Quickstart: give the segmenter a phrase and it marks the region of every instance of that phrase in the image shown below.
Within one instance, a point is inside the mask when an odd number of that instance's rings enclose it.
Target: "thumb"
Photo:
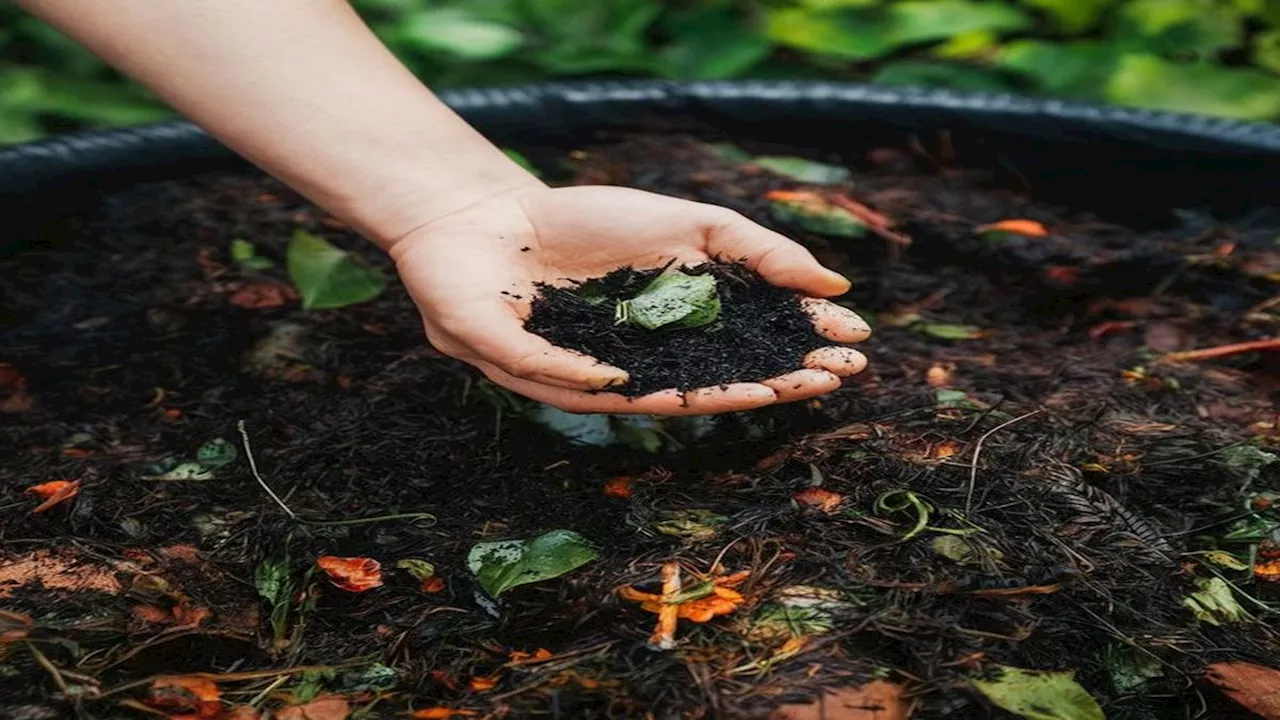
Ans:
[[[710,209],[715,215],[705,228],[708,255],[728,261],[740,262],[759,274],[772,284],[796,290],[815,297],[828,297],[840,295],[848,291],[851,284],[847,278],[825,267],[803,246],[752,221],[739,213],[720,207]]]

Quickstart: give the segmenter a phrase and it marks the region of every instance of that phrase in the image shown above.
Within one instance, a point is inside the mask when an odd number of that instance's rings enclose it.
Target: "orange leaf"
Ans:
[[[179,604],[173,608],[172,613],[177,625],[181,627],[198,627],[211,617],[213,613],[210,609],[203,607],[191,607],[184,602]]]
[[[512,663],[535,663],[544,661],[554,657],[552,652],[544,648],[540,648],[532,653],[516,650],[511,652],[509,656]]]
[[[167,624],[172,618],[170,613],[159,607],[147,604],[134,606],[131,610],[131,614],[138,620],[145,623],[158,624]]]
[[[926,382],[930,387],[937,388],[945,388],[950,386],[953,367],[948,364],[935,364],[926,372]]]
[[[249,705],[240,705],[231,709],[218,718],[218,720],[259,720],[261,716],[257,709]]]
[[[632,479],[626,476],[619,476],[611,479],[603,486],[603,492],[606,496],[618,498],[626,498],[631,497],[633,493],[631,485]]]
[[[319,556],[316,562],[318,567],[327,574],[332,584],[341,589],[351,592],[363,592],[382,585],[381,567],[379,562],[370,558],[359,557],[351,558],[332,556]]]
[[[1280,582],[1280,559],[1274,559],[1259,563],[1254,566],[1254,574],[1257,579],[1261,581],[1272,582]]]
[[[811,487],[794,494],[793,499],[800,505],[818,510],[824,513],[830,514],[836,512],[844,499],[843,495],[817,487]]]
[[[479,676],[473,676],[469,682],[469,687],[472,692],[485,692],[494,689],[498,682],[497,676],[491,676],[487,677]]]
[[[346,720],[350,714],[350,704],[345,698],[335,695],[324,695],[316,698],[305,704],[286,707],[275,713],[276,720]]]
[[[246,309],[261,309],[281,307],[289,300],[296,296],[292,289],[279,283],[265,282],[246,285],[234,293],[228,301],[234,306]]]
[[[442,578],[435,576],[423,579],[421,583],[421,590],[424,592],[434,594],[442,591],[445,587],[445,583]]]
[[[1207,679],[1221,690],[1233,701],[1267,720],[1280,720],[1280,671],[1262,666],[1243,662],[1225,662],[1209,665]]]
[[[0,610],[0,645],[11,642],[15,642],[25,639],[35,624],[34,620],[25,614],[10,611]]]
[[[789,704],[780,706],[771,716],[770,720],[906,720],[908,716],[908,704],[902,699],[903,689],[899,685],[881,680],[876,680],[857,688],[829,688],[818,702],[807,704]]]
[[[29,487],[26,491],[45,499],[38,506],[31,510],[32,514],[43,512],[76,496],[80,488],[80,481],[54,480]]]
[[[735,591],[724,587],[715,587],[712,595],[681,604],[679,608],[679,617],[693,622],[704,623],[717,616],[729,614],[737,610],[743,601],[743,596]]]
[[[995,231],[1034,237],[1048,236],[1048,232],[1042,223],[1033,220],[1021,219],[1009,219],[981,226],[975,230],[979,233],[983,233]]]
[[[434,707],[415,711],[411,717],[417,720],[449,720],[455,717],[470,717],[478,715],[475,711],[442,707]]]
[[[193,711],[198,718],[214,718],[221,712],[220,693],[215,683],[203,677],[191,676],[161,676],[152,681],[148,702],[151,706]]]

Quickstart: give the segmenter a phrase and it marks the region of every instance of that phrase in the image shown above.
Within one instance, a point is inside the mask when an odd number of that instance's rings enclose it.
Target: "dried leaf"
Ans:
[[[494,689],[497,685],[499,680],[497,676],[481,677],[483,676],[475,676],[470,679],[469,684],[469,689],[473,692],[486,692]]]
[[[625,476],[617,476],[606,482],[602,489],[603,493],[607,496],[617,498],[626,498],[631,497],[633,493],[632,486],[632,478]]]
[[[972,685],[998,707],[1030,720],[1105,720],[1104,714],[1095,699],[1074,680],[1074,673],[1069,671],[1041,672],[1000,665],[1000,674],[992,679],[971,679]]]
[[[949,324],[921,324],[915,327],[920,332],[935,338],[949,340],[969,340],[980,339],[988,335],[988,331],[976,326]]]
[[[479,714],[474,711],[462,709],[455,709],[443,707],[434,707],[417,710],[410,716],[416,720],[450,720],[456,717],[473,717]]]
[[[843,495],[818,487],[810,487],[795,494],[792,498],[798,505],[816,510],[828,514],[836,513],[844,499]]]
[[[28,487],[27,492],[38,496],[44,500],[30,511],[34,514],[44,512],[60,504],[68,501],[78,495],[81,485],[81,481],[55,480]]]
[[[148,479],[160,481],[204,481],[214,478],[213,471],[198,462],[181,463],[162,473],[147,476]]]
[[[1206,676],[1209,681],[1222,690],[1224,694],[1240,705],[1267,720],[1280,720],[1280,671],[1262,666],[1244,662],[1223,662],[1210,665]]]
[[[511,540],[479,543],[472,547],[467,558],[468,566],[486,592],[495,598],[513,587],[559,577],[595,559],[599,555],[583,536],[568,530],[554,530],[535,538],[527,540]]]
[[[976,230],[979,234],[998,233],[1006,233],[1032,237],[1040,237],[1047,236],[1048,232],[1042,223],[1033,220],[1019,219],[1009,219],[986,225],[979,226]]]
[[[1258,562],[1253,568],[1253,572],[1254,576],[1258,581],[1276,583],[1280,583],[1280,559],[1274,559]]]
[[[216,717],[221,712],[220,692],[216,684],[209,679],[193,676],[161,676],[152,681],[147,703],[153,707],[183,710],[193,712],[195,717],[205,719]]]
[[[1184,598],[1182,604],[1186,607],[1199,619],[1215,626],[1248,620],[1250,616],[1237,602],[1229,585],[1217,576],[1212,578],[1196,578],[1196,584],[1200,589]]]
[[[906,720],[908,716],[908,703],[902,698],[903,688],[899,685],[882,680],[876,680],[857,688],[829,688],[817,702],[805,704],[786,704],[777,708],[769,720]]]
[[[703,540],[713,537],[717,532],[717,526],[724,524],[729,519],[705,509],[691,509],[664,512],[661,516],[663,519],[655,525],[655,529],[661,534],[680,537],[692,540]]]
[[[246,285],[233,293],[229,300],[231,305],[245,309],[265,309],[282,307],[290,300],[297,297],[290,287],[274,282],[261,282]]]
[[[718,319],[721,309],[721,302],[717,289],[715,277],[709,274],[691,275],[672,268],[658,276],[643,290],[632,299],[620,301],[617,305],[615,315],[617,323],[630,323],[652,330],[667,326],[679,328],[693,328],[707,325]]]
[[[350,704],[346,698],[335,695],[326,695],[314,699],[304,704],[290,706],[277,711],[274,715],[275,720],[346,720],[351,714]]]
[[[1215,565],[1237,571],[1249,569],[1249,565],[1227,552],[1219,550],[1203,552],[1202,558]]]
[[[761,156],[753,158],[751,162],[774,173],[802,182],[816,184],[836,184],[846,181],[850,176],[850,172],[847,168],[792,156]]]
[[[327,574],[332,584],[341,589],[351,592],[362,592],[382,586],[381,569],[380,563],[374,559],[362,557],[319,556],[316,561],[317,566]]]
[[[855,213],[832,202],[821,194],[805,191],[773,191],[766,195],[772,213],[779,222],[795,225],[807,231],[826,236],[855,239],[863,237],[867,231],[867,225]]]
[[[301,296],[304,309],[311,310],[338,308],[367,301],[376,297],[386,288],[386,280],[379,272],[366,266],[355,256],[332,245],[324,239],[303,230],[296,230],[287,250],[288,275]]]

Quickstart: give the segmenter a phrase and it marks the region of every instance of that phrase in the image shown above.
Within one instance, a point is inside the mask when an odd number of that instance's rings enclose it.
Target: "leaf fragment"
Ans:
[[[660,533],[666,535],[680,537],[691,540],[704,540],[713,537],[718,531],[718,526],[727,522],[728,518],[705,509],[690,509],[686,510],[668,511],[661,514],[661,519],[654,527]]]
[[[1048,232],[1043,224],[1037,221],[1024,219],[1009,219],[977,227],[975,231],[980,234],[1003,233],[1034,237],[1042,237],[1047,236]]]
[[[238,452],[234,445],[220,437],[207,442],[197,450],[196,461],[202,466],[209,469],[216,469],[227,465],[235,461],[238,456]]]
[[[952,324],[920,324],[915,327],[924,334],[938,339],[951,340],[971,340],[980,339],[987,336],[988,331],[976,326]]]
[[[558,529],[528,540],[509,540],[478,543],[469,550],[467,561],[468,567],[488,594],[495,598],[514,587],[559,577],[598,558],[598,553],[584,537],[570,530]]]
[[[1074,671],[1058,671],[1042,672],[1000,665],[998,675],[991,679],[971,679],[971,685],[998,707],[1030,720],[1104,720],[1104,715],[1096,700],[1074,680]]]
[[[41,513],[70,500],[78,495],[81,485],[79,480],[54,480],[35,485],[27,488],[27,492],[40,497],[43,501],[31,510],[32,514]]]
[[[634,298],[617,302],[615,315],[617,322],[635,324],[651,331],[666,326],[680,328],[695,328],[709,324],[718,319],[721,309],[721,304],[715,277],[709,274],[689,275],[677,269],[670,269],[657,277]]]
[[[360,557],[319,556],[315,563],[329,578],[332,584],[341,589],[351,592],[362,592],[382,586],[381,567],[379,562],[370,558]]]
[[[1245,662],[1220,662],[1209,666],[1206,678],[1235,702],[1266,720],[1280,720],[1280,670]]]
[[[807,231],[826,236],[854,239],[861,238],[867,233],[867,226],[856,214],[829,201],[819,194],[801,191],[774,191],[765,196],[770,204],[771,213],[780,222],[797,226]]]
[[[206,678],[194,676],[162,676],[154,679],[150,687],[148,698],[148,704],[154,707],[190,711],[196,718],[205,719],[215,718],[221,713],[220,691],[214,682]]]
[[[793,156],[760,156],[751,160],[754,164],[772,172],[805,183],[828,185],[842,183],[850,178],[850,172],[847,168]]]
[[[289,276],[301,296],[304,309],[311,310],[339,308],[368,301],[376,297],[385,289],[387,281],[378,271],[367,266],[354,255],[338,248],[324,239],[299,228],[295,232],[287,250],[287,267]]]
[[[1229,585],[1219,577],[1197,578],[1195,582],[1199,590],[1190,594],[1181,603],[1199,619],[1212,625],[1217,626],[1247,620],[1252,616],[1238,604]]]
[[[232,240],[230,247],[230,255],[235,262],[247,268],[255,270],[264,270],[274,267],[274,262],[268,258],[258,255],[256,247],[249,241],[237,238]]]

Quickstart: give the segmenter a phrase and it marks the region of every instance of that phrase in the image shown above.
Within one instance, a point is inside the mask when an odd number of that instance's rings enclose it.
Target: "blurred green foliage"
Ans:
[[[433,87],[509,84],[550,79],[648,77],[676,79],[757,78],[829,78],[1041,95],[1260,120],[1280,120],[1280,0],[637,0],[354,0],[354,4],[388,46]],[[18,141],[74,127],[137,123],[168,116],[164,107],[61,34],[3,3],[0,18],[0,142]]]

